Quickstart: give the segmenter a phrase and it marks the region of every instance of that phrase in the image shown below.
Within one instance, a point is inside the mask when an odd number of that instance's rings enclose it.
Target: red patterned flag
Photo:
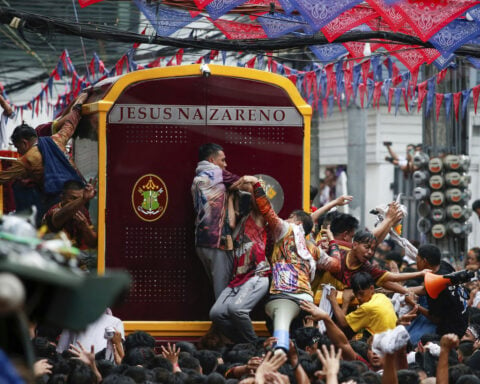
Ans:
[[[369,5],[379,13],[382,17],[383,21],[386,22],[393,32],[395,32],[399,29],[404,25],[406,21],[403,15],[399,12],[393,7],[387,6],[383,0],[366,0]]]
[[[81,8],[83,8],[96,3],[103,1],[104,0],[79,0],[79,5],[80,3]]]
[[[201,10],[206,6],[212,2],[214,0],[194,0],[194,2],[198,9]]]
[[[355,27],[368,21],[369,20],[378,16],[377,12],[374,9],[360,6],[358,6],[346,11],[334,19],[322,28],[321,30],[329,42],[331,42],[341,35]]]
[[[393,6],[399,13],[401,13],[411,26],[419,38],[423,41],[429,40],[432,36],[449,23],[468,9],[478,4],[478,1],[466,0],[444,1],[429,1],[407,0]]]
[[[359,62],[363,59],[364,55],[364,53],[365,43],[361,42],[349,42],[341,44],[347,49],[349,53],[352,58],[355,58],[356,61]]]
[[[211,18],[207,18],[229,39],[254,39],[267,38],[267,36],[263,29],[260,25],[254,25],[237,22],[233,21],[225,20],[212,20]]]
[[[421,51],[414,49],[410,49],[404,51],[391,53],[396,57],[406,66],[408,70],[412,72],[418,69],[422,63],[426,61],[425,57]]]

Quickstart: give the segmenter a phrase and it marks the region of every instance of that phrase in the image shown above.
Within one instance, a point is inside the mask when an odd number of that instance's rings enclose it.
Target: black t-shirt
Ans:
[[[437,332],[439,335],[443,335],[447,333],[453,333],[457,334],[459,338],[463,336],[468,325],[468,317],[461,295],[462,287],[453,286],[449,286],[441,292],[437,299],[434,299],[428,296],[429,313],[433,316],[437,317],[440,321],[437,325]],[[455,272],[454,268],[445,261],[441,261],[439,270],[435,273],[438,275],[443,275]]]

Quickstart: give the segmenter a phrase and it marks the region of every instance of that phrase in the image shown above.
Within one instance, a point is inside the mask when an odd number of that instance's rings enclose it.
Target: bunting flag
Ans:
[[[213,1],[214,0],[194,0],[195,5],[196,5],[199,10],[203,10],[207,5]]]
[[[345,47],[341,44],[327,44],[323,45],[308,46],[309,48],[314,54],[320,62],[326,63],[334,61],[346,55],[348,52]]]
[[[337,0],[334,2],[327,0],[290,0],[295,6],[300,13],[308,22],[315,32],[319,30],[338,16],[355,5],[359,4],[363,0]]]
[[[451,93],[448,93],[444,94],[444,102],[447,122],[449,117],[452,103],[452,99],[453,97]]]
[[[104,0],[78,0],[79,2],[80,7],[83,8],[93,4],[98,3]]]
[[[467,10],[478,3],[470,0],[440,1],[428,1],[406,0],[393,7],[403,15],[417,35],[422,41],[426,42],[435,34],[454,19],[462,14]]]
[[[355,7],[346,11],[335,18],[327,24],[321,29],[322,32],[329,42],[331,42],[346,32],[378,16],[377,12],[374,9],[366,7]]]
[[[473,99],[473,102],[475,114],[477,113],[477,108],[478,100],[480,92],[480,85],[478,85],[472,88]]]
[[[263,28],[265,32],[269,38],[276,38],[297,30],[302,29],[307,25],[306,21],[300,16],[290,16],[277,13],[272,14],[274,15],[261,16],[257,18],[257,20]]]
[[[377,13],[381,15],[383,20],[388,24],[393,32],[397,31],[404,25],[406,21],[402,14],[393,7],[387,6],[384,0],[365,0],[372,8],[376,10]]]
[[[417,112],[419,112],[422,107],[422,104],[424,99],[426,95],[427,85],[427,81],[421,82],[423,83],[418,84],[418,99]]]
[[[437,78],[433,77],[427,80],[428,85],[427,86],[427,92],[426,111],[426,115],[429,115],[429,113],[433,105],[434,98],[436,86],[436,79]]]
[[[454,52],[454,51],[474,38],[480,35],[480,24],[472,21],[460,20],[454,20],[443,28],[429,39],[429,41],[442,55],[447,57]]]
[[[346,43],[342,43],[342,44],[348,51],[351,57],[355,59],[358,62],[362,61],[364,54],[365,43],[361,42],[348,42]]]
[[[244,3],[245,3],[245,0],[214,0],[208,3],[205,7],[205,9],[209,14],[212,19],[215,20],[229,12],[231,10]]]
[[[438,122],[439,117],[439,113],[444,99],[444,94],[437,94],[439,93],[435,94],[436,108],[436,119]]]
[[[453,101],[454,109],[455,119],[458,120],[459,108],[461,96],[461,92],[458,92],[453,94]]]
[[[462,96],[462,118],[465,118],[466,114],[466,112],[469,100],[470,94],[472,90],[470,89],[469,89],[461,92]]]
[[[268,37],[260,25],[255,25],[242,23],[234,21],[224,20],[212,20],[210,19],[217,28],[229,39],[260,39]]]
[[[193,19],[188,11],[181,11],[156,3],[150,3],[145,0],[134,0],[135,4],[148,20],[159,36],[169,36],[180,29],[191,23],[199,18],[199,16]]]

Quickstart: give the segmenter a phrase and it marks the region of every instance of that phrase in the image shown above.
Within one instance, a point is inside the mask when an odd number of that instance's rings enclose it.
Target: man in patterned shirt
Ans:
[[[226,206],[228,191],[233,183],[238,180],[238,176],[226,170],[227,165],[224,151],[220,145],[213,143],[203,144],[199,149],[199,160],[191,189],[196,216],[195,227],[195,244],[197,254],[201,261],[210,280],[213,284],[215,299],[219,297],[220,293],[227,287],[231,276],[233,265],[231,231],[228,225]]]
[[[313,302],[313,293],[309,282],[313,279],[315,272],[315,260],[308,248],[305,236],[310,233],[313,227],[313,222],[309,214],[301,210],[294,210],[287,220],[283,220],[276,214],[267,197],[258,179],[252,176],[244,176],[233,185],[242,189],[242,185],[247,184],[253,185],[255,200],[259,210],[268,224],[274,242],[274,246],[271,258],[272,279],[269,291],[269,301],[266,306],[267,315],[274,320],[274,329],[273,336],[277,338],[277,349],[289,350],[289,329],[290,323],[300,312],[299,304],[302,300]]]

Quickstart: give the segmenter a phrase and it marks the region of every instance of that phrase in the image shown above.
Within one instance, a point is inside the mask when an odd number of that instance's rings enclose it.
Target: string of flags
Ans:
[[[471,98],[476,114],[480,89],[480,85],[454,93],[438,93],[435,88],[445,77],[449,69],[455,70],[455,63],[449,63],[437,74],[417,84],[419,69],[401,72],[392,58],[379,55],[373,55],[358,64],[355,60],[339,60],[325,65],[311,62],[303,71],[292,68],[274,59],[271,54],[260,54],[251,58],[244,62],[237,62],[237,66],[265,70],[287,77],[297,88],[305,100],[323,117],[331,116],[335,103],[340,111],[354,101],[358,101],[362,108],[367,107],[379,108],[382,95],[390,113],[393,105],[396,115],[402,103],[407,112],[414,112],[415,106],[418,113],[424,104],[428,115],[432,110],[434,104],[437,120],[442,105],[448,118],[452,110],[457,120],[461,111],[464,117]],[[70,58],[67,50],[63,51],[55,68],[51,71],[48,79],[41,87],[40,92],[27,103],[20,105],[9,102],[17,115],[23,119],[23,114],[29,110],[34,118],[46,108],[47,113],[55,116],[69,104],[83,89],[109,77],[116,76],[129,72],[163,66],[182,65],[184,58],[184,49],[180,49],[170,57],[159,57],[145,65],[137,64],[133,55],[140,44],[134,44],[109,70],[95,52],[88,66],[88,73],[83,76],[79,75]],[[213,50],[201,56],[195,63],[209,63],[216,59],[225,65],[227,57],[226,52]],[[55,103],[52,98],[54,82],[68,77],[64,91],[58,94]],[[0,91],[8,101],[8,96],[0,82]],[[470,60],[473,65],[480,68],[480,60]]]

